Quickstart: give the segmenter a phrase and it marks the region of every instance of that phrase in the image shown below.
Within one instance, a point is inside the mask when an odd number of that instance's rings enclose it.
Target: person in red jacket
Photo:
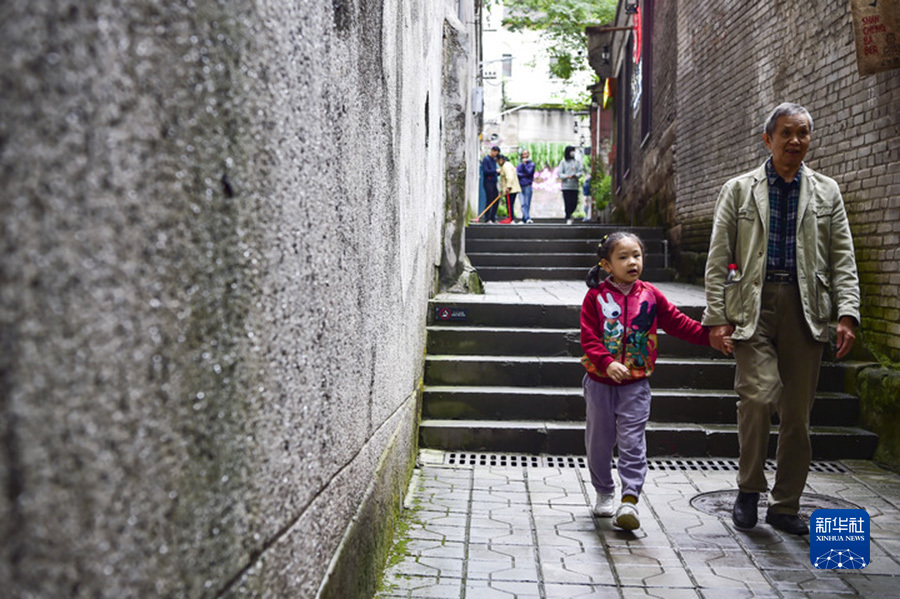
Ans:
[[[645,429],[649,418],[651,395],[648,378],[654,370],[657,354],[657,327],[678,338],[700,345],[709,345],[709,331],[672,305],[657,287],[640,280],[645,250],[641,239],[629,232],[616,232],[604,238],[598,249],[599,264],[590,270],[587,279],[588,291],[584,299],[581,312],[581,345],[585,354],[582,360],[587,372],[583,380],[586,409],[586,445],[589,470],[597,498],[592,512],[599,517],[615,517],[612,524],[626,530],[634,530],[640,527],[637,504],[647,470]],[[617,509],[614,505],[615,486],[611,471],[613,448],[618,444],[618,470],[621,483],[621,502]],[[609,275],[601,281],[601,269]]]

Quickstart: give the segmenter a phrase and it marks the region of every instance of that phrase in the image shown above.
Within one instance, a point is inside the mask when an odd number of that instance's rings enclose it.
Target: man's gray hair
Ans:
[[[809,127],[811,133],[813,129],[813,119],[807,110],[802,106],[795,103],[786,102],[777,106],[769,115],[764,126],[764,131],[770,138],[774,133],[777,119],[782,116],[791,116],[800,114],[806,117]]]

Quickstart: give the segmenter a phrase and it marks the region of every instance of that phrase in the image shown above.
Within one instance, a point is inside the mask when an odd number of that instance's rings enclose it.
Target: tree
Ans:
[[[538,31],[550,42],[551,73],[567,81],[576,71],[589,69],[587,58],[587,37],[585,31],[586,25],[609,23],[614,19],[618,0],[503,0],[508,13],[502,23],[513,32],[528,29]]]

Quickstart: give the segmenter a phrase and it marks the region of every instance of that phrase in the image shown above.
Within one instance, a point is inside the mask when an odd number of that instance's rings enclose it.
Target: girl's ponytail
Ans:
[[[601,275],[602,269],[598,263],[592,267],[588,273],[586,279],[586,283],[589,288],[593,289],[599,287],[601,280]]]

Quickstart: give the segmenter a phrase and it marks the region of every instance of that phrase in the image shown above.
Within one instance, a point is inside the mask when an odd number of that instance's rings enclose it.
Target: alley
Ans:
[[[816,570],[811,564],[809,538],[785,535],[762,523],[750,532],[738,532],[730,522],[730,501],[716,502],[716,490],[733,499],[736,461],[721,459],[652,459],[641,503],[642,527],[633,533],[613,529],[608,518],[592,517],[593,492],[583,459],[539,456],[468,454],[423,450],[406,499],[405,536],[395,548],[394,563],[387,568],[378,598],[552,599],[658,597],[666,599],[740,597],[894,597],[900,569],[897,557],[900,546],[900,477],[864,460],[815,463],[800,512],[806,516],[817,507],[865,507],[872,522],[871,564],[861,571]],[[711,515],[700,510],[723,506]]]
[[[900,0],[669,2],[650,0],[333,0],[329,2],[119,1],[4,1],[0,27],[0,244],[0,598],[350,599],[544,597],[900,596],[900,331]],[[734,362],[683,319],[674,327],[669,301],[695,320],[702,316],[705,263],[733,275],[727,299],[710,293],[710,308],[728,307],[720,321],[749,327],[766,251],[737,261],[708,260],[719,194],[727,182],[760,170],[769,158],[767,117],[783,101],[808,111],[800,170],[780,181],[797,210],[771,210],[758,177],[757,204],[735,204],[739,230],[777,222],[785,269],[770,273],[774,284],[796,278],[810,331],[826,342],[825,323],[844,321],[835,339],[847,350],[852,319],[857,323],[853,353],[838,361],[827,341],[809,424],[814,464],[803,513],[828,499],[868,509],[875,531],[869,567],[850,573],[811,570],[808,538],[785,538],[762,523],[752,533],[736,533],[721,506],[733,500],[739,444]],[[587,423],[612,423],[584,400],[582,377],[604,365],[619,380],[653,374],[644,452],[654,465],[639,503],[641,527],[631,536],[590,515],[594,496],[583,464]],[[623,370],[595,352],[583,363],[580,320],[586,278],[623,227],[640,238],[642,267],[627,270],[666,295],[600,300],[585,319],[596,336],[587,347],[621,355]],[[522,161],[525,149],[533,163],[530,224],[478,223],[479,203],[523,184],[508,168],[495,188],[491,153]],[[603,209],[582,218],[586,178]],[[801,339],[800,319],[776,308],[792,327],[778,338]],[[810,348],[785,371],[800,372],[819,356]],[[789,267],[793,219],[804,234]]]
[[[816,508],[865,509],[872,519],[871,564],[861,571],[815,570],[811,563],[809,537],[787,536],[762,523],[750,532],[737,531],[729,515],[734,499],[737,462],[733,457],[652,457],[640,504],[641,528],[632,533],[614,529],[609,519],[590,515],[595,498],[584,456],[546,453],[465,451],[428,447],[421,449],[405,502],[405,511],[377,598],[489,599],[494,598],[657,597],[665,598],[698,597],[889,597],[900,576],[898,506],[900,502],[900,476],[867,460],[818,458],[813,464],[801,505],[801,514],[807,518]],[[437,303],[465,300],[474,318],[475,305],[542,305],[549,308],[578,309],[585,290],[583,281],[488,281],[484,296],[439,295]],[[704,304],[703,288],[679,283],[658,282],[665,295],[684,309],[696,309]],[[547,420],[542,426],[561,431],[564,425]],[[425,427],[439,426],[436,422],[422,421]],[[661,433],[651,425],[648,435]],[[522,423],[510,421],[510,429]]]

